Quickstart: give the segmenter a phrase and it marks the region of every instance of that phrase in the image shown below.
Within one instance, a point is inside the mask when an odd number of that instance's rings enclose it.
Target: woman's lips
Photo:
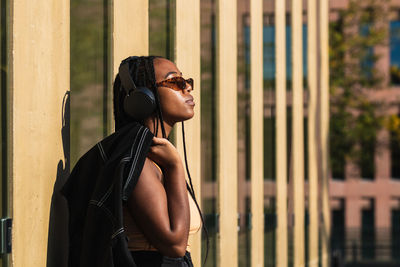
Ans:
[[[194,102],[193,98],[189,99],[184,102],[187,103],[187,104],[195,106],[195,102]]]

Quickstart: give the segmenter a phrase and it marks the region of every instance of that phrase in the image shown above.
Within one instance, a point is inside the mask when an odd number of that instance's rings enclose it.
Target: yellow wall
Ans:
[[[263,11],[261,0],[255,1],[251,1],[251,46],[250,50],[251,54],[251,109],[250,113],[251,127],[251,204],[252,221],[251,238],[251,264],[255,267],[260,267],[264,266],[264,235],[259,233],[264,233],[264,192],[263,181],[264,183],[263,160],[264,153],[263,136],[264,105],[263,96],[263,29],[262,25]]]
[[[236,20],[237,14],[236,3],[228,0],[219,0],[217,6],[217,135],[218,142],[217,157],[218,203],[219,223],[220,227],[218,235],[218,251],[217,262],[218,266],[236,266],[238,262],[238,245],[237,222],[237,182],[237,37]]]
[[[69,0],[60,0],[51,2],[44,0],[22,0],[13,2],[12,29],[11,89],[12,97],[12,193],[13,243],[12,264],[17,267],[36,266],[45,266],[46,262],[48,225],[50,202],[59,161],[64,159],[61,137],[62,119],[62,102],[64,94],[69,90]]]
[[[285,1],[275,0],[275,25],[276,29],[275,33],[276,69],[276,83],[275,92],[276,114],[276,171],[276,203],[277,217],[276,242],[276,265],[279,267],[285,267],[288,263],[288,233],[287,210],[287,141],[286,112],[286,57],[287,57],[285,49],[286,45],[286,27],[285,12],[286,8]]]

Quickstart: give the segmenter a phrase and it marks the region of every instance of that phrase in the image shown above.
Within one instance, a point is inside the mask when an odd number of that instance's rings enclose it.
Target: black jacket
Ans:
[[[119,130],[98,143],[80,158],[63,188],[62,192],[68,201],[69,213],[69,254],[68,267],[85,267],[89,266],[102,267],[132,267],[136,266],[127,247],[127,239],[123,227],[122,202],[127,200],[137,182],[143,167],[145,159],[152,141],[153,135],[147,128],[137,123],[132,123]]]

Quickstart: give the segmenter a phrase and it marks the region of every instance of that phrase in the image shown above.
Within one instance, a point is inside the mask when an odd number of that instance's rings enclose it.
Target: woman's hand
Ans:
[[[164,138],[159,138],[155,137],[154,136],[152,145],[150,148],[148,155],[149,158],[165,169],[169,169],[174,167],[180,164],[181,160],[179,154],[177,150],[172,143],[168,140]]]

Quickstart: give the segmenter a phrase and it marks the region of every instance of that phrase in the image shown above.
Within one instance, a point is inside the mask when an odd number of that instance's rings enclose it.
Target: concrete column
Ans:
[[[62,136],[63,120],[63,97],[69,89],[70,69],[70,41],[69,0],[61,0],[49,2],[48,0],[22,0],[10,1],[12,5],[12,48],[10,70],[12,97],[11,101],[12,125],[12,140],[10,145],[12,150],[12,212],[13,222],[12,241],[13,245],[12,258],[12,266],[18,267],[35,266],[46,266],[46,261],[50,204],[55,180],[67,171],[64,159]]]
[[[390,232],[391,228],[391,209],[390,200],[389,196],[383,194],[379,194],[375,201],[375,215],[374,213],[375,219],[375,235],[376,253],[375,253],[377,260],[385,261],[386,260],[390,260],[392,254],[388,253],[382,253],[383,251],[379,249],[379,246],[383,246],[382,245],[390,247],[391,242],[390,238],[391,236]]]
[[[374,54],[379,56],[379,58],[375,64],[375,66],[383,76],[382,87],[385,88],[390,86],[390,50],[387,44],[389,44],[389,40],[390,36],[387,34],[383,45],[375,46],[374,49]],[[382,1],[382,3],[384,10],[387,14],[387,16],[384,16],[383,20],[380,20],[378,25],[375,26],[385,29],[389,34],[390,21],[389,10],[390,6],[390,1]]]
[[[391,165],[390,144],[390,135],[388,130],[387,129],[383,129],[378,132],[377,137],[377,143],[374,162],[375,160],[375,179],[390,179],[391,175],[391,171],[390,169]]]
[[[263,184],[263,158],[264,154],[263,147],[263,105],[263,93],[263,23],[262,19],[263,13],[262,9],[263,1],[259,0],[251,0],[251,87],[251,204],[252,218],[251,241],[251,265],[254,267],[264,267],[264,208],[263,201],[264,197]]]
[[[276,149],[275,153],[276,161],[276,204],[277,218],[276,241],[276,267],[286,267],[288,263],[288,219],[287,198],[288,194],[287,189],[288,188],[287,181],[287,128],[286,123],[287,117],[286,112],[287,108],[286,89],[286,32],[286,1],[279,0],[275,0],[275,31],[276,67],[276,85],[275,92],[276,114]]]
[[[346,260],[349,261],[360,259],[360,241],[361,219],[361,207],[362,205],[361,200],[357,197],[348,197],[345,202],[345,217],[346,239],[347,241],[346,246],[352,248],[348,252],[346,256]]]
[[[220,215],[220,228],[218,242],[218,266],[230,266],[234,267],[238,265],[238,245],[237,222],[237,133],[237,27],[237,5],[236,1],[224,0],[217,0],[217,7],[217,109],[218,151],[217,168],[219,197],[218,200],[218,211]]]

